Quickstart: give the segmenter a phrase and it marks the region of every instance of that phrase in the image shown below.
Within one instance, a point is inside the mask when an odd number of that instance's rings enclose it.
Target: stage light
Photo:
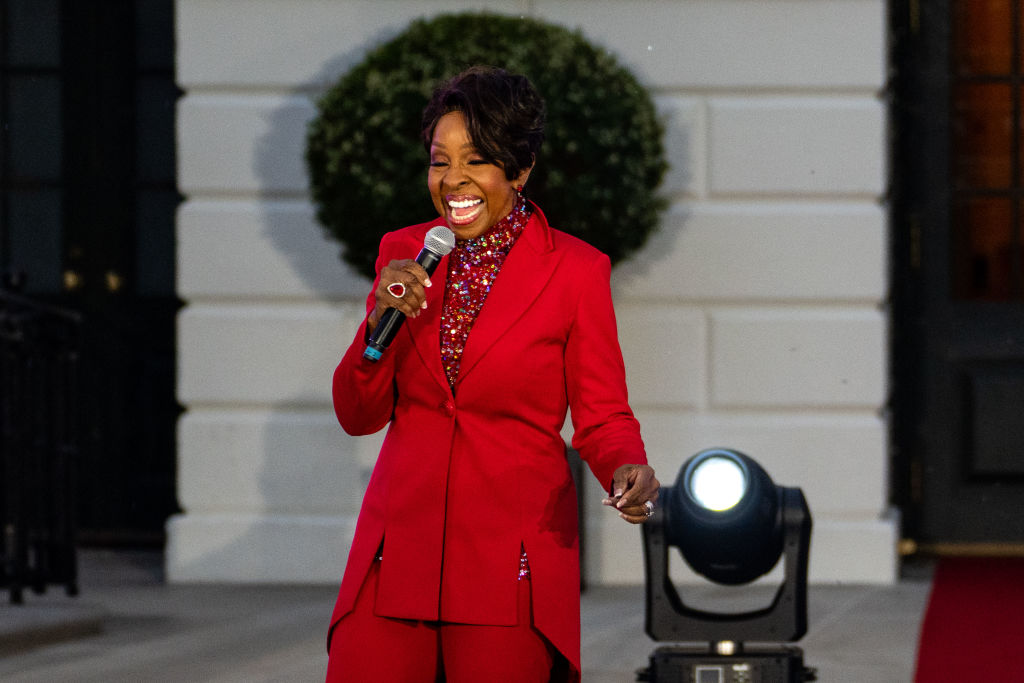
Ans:
[[[683,465],[674,484],[660,490],[658,507],[643,529],[646,577],[646,631],[655,641],[674,642],[680,645],[658,648],[651,656],[651,667],[640,672],[638,680],[657,682],[686,680],[718,682],[740,680],[729,673],[746,672],[755,677],[746,680],[790,682],[813,680],[813,671],[804,667],[800,649],[790,644],[802,638],[807,628],[807,564],[812,519],[801,489],[777,486],[757,462],[737,450],[717,448],[698,452]],[[769,605],[744,612],[699,610],[686,604],[668,575],[669,546],[675,546],[691,569],[712,582],[732,587],[749,583],[768,573],[784,557],[784,578]]]
[[[717,583],[732,585],[747,583],[770,571],[781,555],[783,530],[778,514],[781,502],[779,492],[765,471],[752,459],[738,451],[726,449],[709,449],[696,454],[682,468],[673,487],[662,491],[661,505],[669,523],[663,526],[669,543],[679,548],[687,562],[696,572]]]
[[[747,478],[743,469],[732,459],[714,452],[693,467],[687,486],[696,501],[709,510],[720,512],[732,508],[741,500],[747,489]]]

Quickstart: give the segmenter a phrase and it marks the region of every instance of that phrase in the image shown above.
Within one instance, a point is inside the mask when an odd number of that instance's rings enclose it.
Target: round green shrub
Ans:
[[[608,254],[614,264],[639,248],[656,225],[666,202],[655,193],[667,167],[663,154],[662,129],[648,92],[606,51],[593,47],[579,33],[533,19],[482,13],[461,13],[414,21],[403,33],[372,51],[319,99],[317,115],[308,128],[306,156],[317,217],[329,235],[344,244],[343,259],[371,279],[380,238],[385,232],[436,217],[426,186],[427,156],[419,139],[421,114],[436,84],[470,66],[484,63],[528,76],[546,100],[548,111],[545,140],[525,193],[542,208],[554,227],[577,236]]]

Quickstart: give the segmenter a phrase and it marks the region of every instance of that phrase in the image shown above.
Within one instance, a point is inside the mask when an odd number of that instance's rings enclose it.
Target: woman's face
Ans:
[[[509,214],[516,202],[516,187],[525,183],[531,169],[525,169],[517,179],[508,180],[502,168],[485,160],[474,147],[462,112],[455,111],[442,116],[435,127],[430,150],[430,164],[427,178],[428,186],[435,208],[446,220],[458,239],[470,239],[485,233],[499,220]]]

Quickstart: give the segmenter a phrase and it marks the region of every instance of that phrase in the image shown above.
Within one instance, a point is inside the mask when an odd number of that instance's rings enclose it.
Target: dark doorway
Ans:
[[[180,200],[175,183],[174,105],[180,94],[174,83],[174,0],[2,0],[0,16],[0,262],[6,285],[26,295],[82,314],[81,455],[76,469],[77,519],[80,540],[87,544],[160,545],[166,518],[175,510],[175,423],[180,410],[174,396],[176,316],[174,214]]]
[[[893,229],[892,410],[895,495],[905,514],[905,536],[938,552],[1024,552],[1024,397],[1024,12],[1023,1],[975,2],[971,0],[900,0],[891,2],[893,151],[892,220]]]

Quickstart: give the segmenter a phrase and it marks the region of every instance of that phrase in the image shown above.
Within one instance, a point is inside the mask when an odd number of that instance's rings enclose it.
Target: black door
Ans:
[[[175,187],[174,108],[178,95],[173,76],[173,0],[4,0],[0,6],[2,65],[0,156],[0,262],[7,285],[26,295],[82,313],[81,450],[76,482],[79,536],[84,543],[160,544],[165,518],[175,510],[175,421],[180,410],[174,398],[174,319],[179,304],[174,291],[174,211],[180,199]]]
[[[976,2],[972,0],[903,0],[892,3],[893,225],[893,396],[892,411],[895,494],[905,513],[905,535],[939,552],[1001,552],[1024,549],[1024,350],[1024,130],[1024,1]]]

